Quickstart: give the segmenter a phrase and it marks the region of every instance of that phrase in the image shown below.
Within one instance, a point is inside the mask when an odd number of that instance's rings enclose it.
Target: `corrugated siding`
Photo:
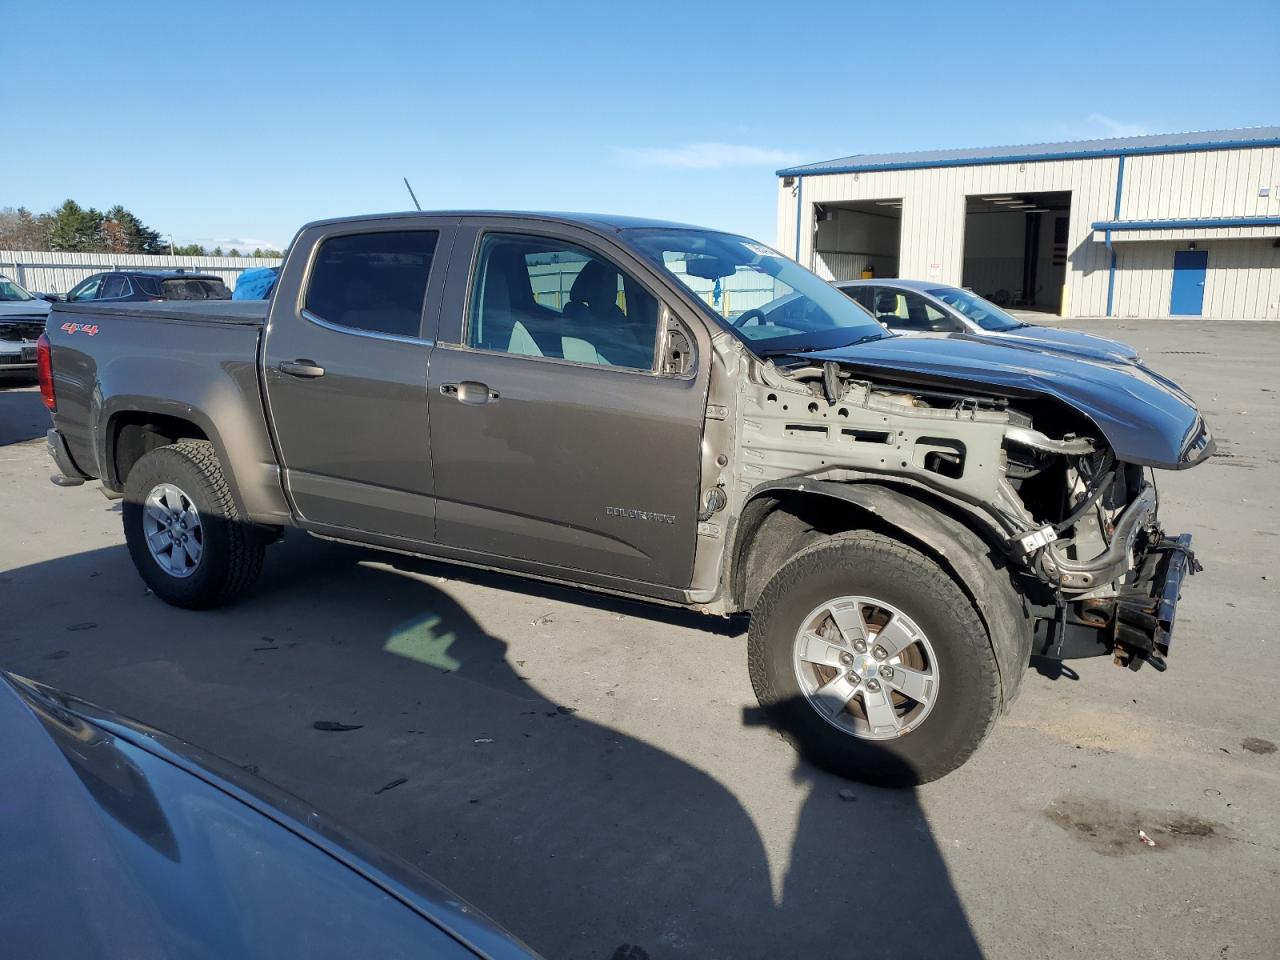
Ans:
[[[1280,253],[1271,240],[1225,240],[1213,242],[1197,242],[1197,248],[1208,251],[1203,314],[1206,318],[1280,319]],[[1117,245],[1118,267],[1114,313],[1118,316],[1168,316],[1172,291],[1174,254],[1186,244],[1168,242]]]
[[[1093,238],[1092,222],[1114,219],[1118,157],[1088,159],[804,176],[799,262],[818,266],[813,245],[814,203],[902,198],[903,230],[899,276],[962,283],[966,196],[1014,192],[1071,191],[1066,279],[1070,312],[1079,316],[1105,315],[1110,259],[1104,243]],[[1120,219],[1280,215],[1280,147],[1126,157]],[[1116,244],[1119,271],[1134,269],[1142,276],[1116,276],[1116,313],[1157,316],[1168,314],[1169,285],[1147,274],[1156,270],[1154,257],[1172,264],[1171,247],[1146,241]],[[1253,267],[1235,271],[1224,265],[1246,255],[1223,247],[1221,271],[1213,282],[1218,292],[1206,296],[1206,310],[1217,316],[1275,316],[1268,305],[1278,278],[1251,274]],[[795,252],[796,212],[792,188],[779,188],[779,249],[790,257]],[[1272,270],[1257,245],[1244,247],[1261,272]],[[1249,228],[1227,228],[1225,236],[1248,236]],[[1260,187],[1270,187],[1269,197],[1258,197]],[[1135,249],[1144,246],[1156,248],[1145,254]]]
[[[1108,256],[1103,246],[1092,241],[1091,223],[1113,213],[1117,160],[1103,159],[894,171],[805,177],[801,232],[801,263],[812,263],[813,203],[901,198],[903,202],[903,231],[898,272],[902,278],[932,278],[956,285],[962,282],[966,196],[1012,192],[1072,191],[1072,204],[1068,242],[1068,280],[1074,309],[1081,312],[1105,313]],[[794,253],[794,227],[780,220],[783,253]],[[778,210],[794,223],[795,210],[781,203]]]
[[[876,276],[885,277],[885,258],[861,254],[851,254],[820,251],[816,253],[814,272],[824,279],[831,281],[840,281],[860,279],[863,270],[873,263],[878,267]]]
[[[1131,157],[1126,160],[1125,180],[1119,220],[1259,216],[1280,214],[1280,148],[1256,149]],[[1270,197],[1259,197],[1259,187],[1270,189]]]
[[[158,256],[129,254],[78,253],[0,250],[0,271],[27,289],[55,293],[65,293],[82,280],[97,272],[119,268],[158,270],[185,269],[218,275],[232,288],[241,272],[253,268],[279,266],[282,260],[269,258]]]
[[[1178,228],[1132,231],[1114,231],[1112,235],[1112,243],[1125,243],[1163,241],[1195,241],[1215,239],[1274,239],[1280,236],[1280,225],[1270,227],[1251,226],[1239,227]],[[1095,241],[1104,242],[1105,231],[1095,231]]]

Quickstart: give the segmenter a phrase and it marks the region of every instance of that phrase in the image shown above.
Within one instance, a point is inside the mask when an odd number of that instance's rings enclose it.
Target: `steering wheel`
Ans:
[[[766,323],[767,319],[763,311],[757,308],[752,308],[742,313],[731,321],[731,325],[736,328],[746,326],[749,319],[754,319],[759,323]]]

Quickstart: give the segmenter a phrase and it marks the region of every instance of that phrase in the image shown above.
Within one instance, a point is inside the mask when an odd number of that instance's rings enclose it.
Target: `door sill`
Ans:
[[[697,602],[690,591],[678,588],[555,566],[518,558],[512,558],[436,543],[428,543],[311,522],[300,522],[299,526],[306,532],[322,540],[372,548],[414,557],[451,563],[473,568],[515,575],[559,585],[672,606],[691,607]]]

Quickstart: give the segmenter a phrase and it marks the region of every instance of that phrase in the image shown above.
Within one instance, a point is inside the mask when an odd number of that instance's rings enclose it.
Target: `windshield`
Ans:
[[[0,301],[9,302],[23,302],[35,299],[34,297],[21,287],[7,278],[0,277]]]
[[[641,254],[693,292],[722,322],[750,344],[757,356],[833,348],[869,339],[879,339],[889,335],[866,310],[819,277],[765,245],[734,235],[691,229],[635,228],[622,232]]]
[[[1024,326],[1022,322],[1017,320],[992,303],[969,291],[951,287],[931,289],[925,292],[940,300],[984,329],[990,331],[1002,331]]]

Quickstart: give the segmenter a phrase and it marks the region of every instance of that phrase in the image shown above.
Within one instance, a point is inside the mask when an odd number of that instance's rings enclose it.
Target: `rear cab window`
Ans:
[[[439,235],[435,230],[407,231],[384,231],[328,237],[319,245],[312,264],[305,302],[305,312],[325,323],[357,331],[397,337],[420,338],[424,299]]]

